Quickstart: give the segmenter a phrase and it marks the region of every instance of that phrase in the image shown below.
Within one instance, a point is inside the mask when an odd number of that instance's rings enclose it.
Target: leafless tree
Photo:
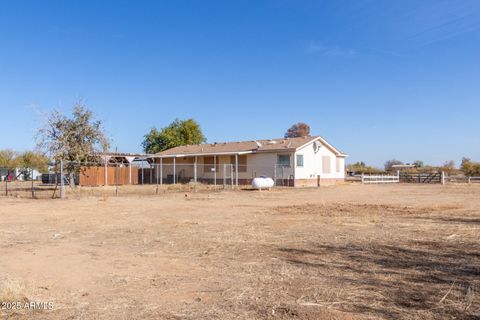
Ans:
[[[391,171],[393,165],[401,165],[405,164],[401,161],[394,159],[393,159],[385,162],[384,167],[385,171]]]

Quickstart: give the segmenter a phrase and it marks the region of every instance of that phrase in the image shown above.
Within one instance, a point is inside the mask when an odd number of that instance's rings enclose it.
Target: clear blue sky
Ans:
[[[0,6],[0,147],[21,150],[33,148],[35,130],[43,122],[41,114],[55,108],[69,112],[74,101],[82,97],[104,122],[107,132],[120,151],[131,152],[141,151],[142,136],[153,126],[163,127],[176,118],[194,118],[199,120],[209,142],[280,137],[293,122],[302,121],[309,123],[313,134],[319,134],[350,155],[348,163],[361,160],[379,166],[392,157],[407,162],[421,159],[433,165],[452,159],[458,164],[463,155],[480,161],[480,0],[404,0],[400,1],[358,0],[304,1],[300,0],[202,1],[84,1],[1,1]]]

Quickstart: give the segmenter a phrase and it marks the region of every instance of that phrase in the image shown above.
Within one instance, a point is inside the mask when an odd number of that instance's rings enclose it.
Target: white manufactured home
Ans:
[[[162,175],[161,180],[168,182],[189,182],[195,175],[200,182],[220,184],[227,179],[235,180],[235,184],[249,184],[254,177],[267,176],[273,178],[277,185],[294,186],[316,186],[336,183],[345,179],[345,159],[347,155],[337,149],[320,136],[305,136],[307,137],[287,138],[204,144],[180,146],[166,150],[149,157],[160,170],[158,170]]]

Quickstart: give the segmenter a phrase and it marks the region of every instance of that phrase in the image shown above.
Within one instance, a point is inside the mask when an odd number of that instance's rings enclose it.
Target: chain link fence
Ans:
[[[0,168],[0,196],[10,197],[33,198],[51,198],[55,190],[55,181],[45,182],[42,178],[42,173],[35,168]]]
[[[176,163],[166,161],[161,163],[137,159],[131,162],[126,161],[90,162],[73,162],[63,161],[49,166],[48,173],[41,173],[34,169],[14,170],[0,169],[1,186],[0,194],[4,196],[28,198],[52,198],[98,196],[144,195],[156,195],[170,192],[189,191],[187,192],[249,189],[254,178],[262,176],[272,178],[275,182],[275,187],[283,187],[293,186],[294,180],[292,168],[275,164],[269,165],[243,165],[232,163],[204,164],[191,161]]]

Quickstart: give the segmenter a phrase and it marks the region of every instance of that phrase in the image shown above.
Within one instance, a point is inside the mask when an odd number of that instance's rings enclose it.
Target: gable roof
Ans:
[[[205,144],[188,145],[175,147],[155,154],[154,157],[192,156],[197,155],[239,154],[286,151],[294,151],[311,143],[318,140],[338,156],[347,156],[336,149],[322,138],[318,136],[307,136],[305,137],[272,139],[264,140],[258,140],[234,142],[229,142]]]

